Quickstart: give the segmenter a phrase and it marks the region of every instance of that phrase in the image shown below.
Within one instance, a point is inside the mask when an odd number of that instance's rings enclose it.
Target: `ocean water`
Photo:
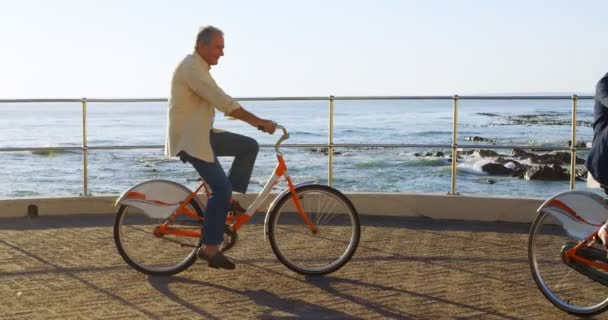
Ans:
[[[419,100],[407,101],[385,100],[362,101],[336,101],[334,111],[334,143],[373,144],[452,144],[452,102],[448,100]],[[450,150],[438,148],[366,148],[338,148],[333,163],[334,186],[344,191],[405,192],[444,194],[450,192]],[[468,141],[467,137],[478,136],[489,139],[499,145],[566,146],[570,140],[571,101],[565,100],[461,100],[458,118],[458,145],[484,144]],[[83,193],[83,168],[81,151],[0,152],[0,198],[76,195]],[[81,103],[0,103],[0,148],[21,147],[53,147],[80,146],[83,141]],[[94,195],[118,194],[134,184],[149,179],[169,179],[193,188],[198,184],[194,169],[178,160],[164,159],[162,148],[131,150],[90,150],[88,162],[89,192]],[[87,103],[87,142],[89,147],[124,145],[164,145],[167,103]],[[569,181],[528,181],[512,177],[489,176],[479,168],[492,159],[463,155],[457,164],[457,192],[467,195],[542,198],[569,189]],[[287,127],[292,136],[286,143],[328,143],[328,101],[283,101],[241,103],[249,110],[264,118],[272,119]],[[292,178],[297,182],[311,180],[327,184],[328,156],[320,152],[300,147],[283,149]],[[270,175],[276,161],[273,148],[261,148],[248,191],[259,191]],[[263,144],[272,144],[279,136],[265,134],[242,122],[229,120],[218,112],[215,127],[251,136]],[[591,142],[592,100],[579,100],[577,141]],[[222,158],[224,169],[229,169],[231,158]],[[446,156],[418,156],[442,151]],[[585,182],[577,182],[577,189],[585,189]],[[506,148],[497,152],[509,154],[513,151]],[[585,152],[579,152],[578,157],[586,158]]]

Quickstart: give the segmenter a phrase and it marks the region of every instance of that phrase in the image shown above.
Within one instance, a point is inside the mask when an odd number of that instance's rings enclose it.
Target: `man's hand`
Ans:
[[[230,114],[228,116],[244,121],[264,132],[271,134],[275,132],[277,124],[273,121],[259,118],[253,114],[241,107],[235,110]]]
[[[260,124],[258,125],[258,129],[259,129],[264,132],[271,134],[272,134],[275,132],[276,128],[276,122],[269,120],[261,120]]]

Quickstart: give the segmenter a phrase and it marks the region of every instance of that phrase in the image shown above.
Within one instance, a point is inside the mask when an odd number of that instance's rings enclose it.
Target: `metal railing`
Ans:
[[[524,149],[545,150],[549,151],[560,150],[570,151],[571,155],[570,178],[570,189],[575,190],[575,177],[576,153],[580,150],[588,150],[588,148],[580,148],[576,146],[576,118],[578,99],[593,99],[593,96],[475,96],[351,96],[338,97],[331,95],[327,97],[270,97],[248,98],[236,98],[237,101],[327,101],[329,105],[328,144],[286,144],[282,147],[294,148],[303,147],[326,147],[328,152],[328,171],[327,175],[329,184],[333,184],[333,151],[337,148],[387,147],[392,148],[438,148],[451,149],[452,159],[457,159],[457,152],[466,149]],[[571,100],[572,106],[571,142],[569,147],[554,147],[506,145],[468,145],[459,146],[457,142],[458,114],[459,102],[462,100]],[[334,144],[334,101],[365,101],[367,100],[452,100],[453,108],[452,144]],[[121,99],[83,99],[0,99],[0,103],[81,103],[82,109],[82,145],[78,147],[16,147],[0,148],[0,152],[52,150],[58,151],[67,150],[81,150],[83,157],[83,195],[90,195],[88,188],[88,150],[144,149],[152,149],[163,148],[165,145],[99,146],[88,146],[87,139],[87,103],[96,103],[167,102],[167,98]],[[457,178],[456,161],[451,161],[451,174],[450,195],[457,195],[456,182]],[[264,144],[260,147],[272,147]]]

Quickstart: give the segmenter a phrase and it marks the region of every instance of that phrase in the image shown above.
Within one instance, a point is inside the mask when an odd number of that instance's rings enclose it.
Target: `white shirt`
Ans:
[[[195,51],[192,55],[187,55],[177,67],[173,75],[171,86],[171,96],[169,102],[165,156],[172,157],[183,151],[192,156],[207,162],[214,162],[214,154],[210,144],[210,131],[212,127],[216,108],[227,116],[242,106],[223,91],[216,83],[209,73],[210,67]]]

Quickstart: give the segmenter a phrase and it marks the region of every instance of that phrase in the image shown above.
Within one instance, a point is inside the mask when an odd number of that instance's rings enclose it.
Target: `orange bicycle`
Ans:
[[[278,163],[263,189],[243,214],[229,215],[226,221],[222,250],[226,251],[233,247],[238,238],[237,232],[256,212],[282,177],[287,181],[287,188],[276,197],[267,211],[264,223],[264,231],[275,255],[289,269],[304,275],[324,275],[336,271],[345,265],[355,253],[360,239],[360,224],[358,214],[350,200],[338,190],[329,186],[306,182],[294,185],[287,171],[287,167],[280,149],[280,144],[290,136],[283,126],[276,127],[284,132],[274,145]],[[149,275],[171,275],[184,271],[196,261],[198,249],[202,246],[201,228],[206,206],[206,200],[212,192],[203,181],[195,191],[175,182],[164,180],[151,180],[136,185],[122,194],[115,203],[120,207],[115,217],[113,233],[116,246],[120,255],[132,268]],[[202,189],[206,196],[201,200],[197,195]]]
[[[555,195],[544,202],[538,210],[538,214],[532,225],[529,237],[528,249],[529,261],[533,277],[539,289],[550,302],[564,311],[580,316],[589,316],[603,312],[608,309],[608,254],[605,244],[599,243],[596,238],[598,230],[608,218],[608,202],[598,194],[584,191],[569,191]]]

